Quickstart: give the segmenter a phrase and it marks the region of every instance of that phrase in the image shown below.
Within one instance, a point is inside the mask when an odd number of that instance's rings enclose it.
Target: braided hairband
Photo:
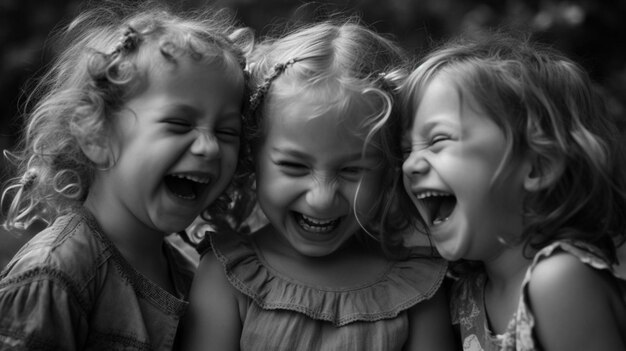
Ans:
[[[139,41],[139,34],[132,26],[127,26],[114,49],[109,55],[114,55],[118,54],[122,52],[128,52],[133,50],[136,48]]]
[[[255,92],[254,92],[250,98],[249,111],[252,115],[261,103],[263,98],[269,89],[272,82],[274,80],[281,74],[284,72],[287,67],[297,62],[302,60],[302,58],[292,58],[284,63],[278,63],[274,65],[270,74],[266,77],[261,85],[259,85]]]
[[[295,63],[303,60],[303,58],[292,58],[283,63],[278,63],[274,65],[271,72],[263,81],[252,95],[249,102],[249,114],[252,115],[261,103],[271,84],[278,76],[284,72],[286,68]],[[387,72],[381,72],[376,75],[375,81],[379,81],[383,89],[390,92],[393,90],[390,84],[387,80]]]

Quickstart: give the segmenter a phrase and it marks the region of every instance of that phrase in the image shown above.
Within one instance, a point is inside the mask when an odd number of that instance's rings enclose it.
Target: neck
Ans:
[[[105,202],[96,200],[89,194],[83,206],[92,213],[104,233],[113,243],[127,261],[142,272],[141,266],[146,265],[151,265],[163,259],[162,247],[164,238],[164,233],[159,232],[147,227],[124,208],[117,206],[106,206]]]
[[[498,256],[492,260],[484,261],[487,278],[484,294],[485,311],[489,324],[491,330],[497,334],[503,333],[507,327],[518,306],[521,293],[521,286],[528,267],[531,261],[523,256],[523,244],[518,246],[505,248]]]
[[[485,271],[488,278],[489,284],[492,288],[500,290],[512,286],[518,289],[532,260],[523,256],[523,245],[517,245],[515,246],[505,248],[498,256],[492,259],[484,261]]]

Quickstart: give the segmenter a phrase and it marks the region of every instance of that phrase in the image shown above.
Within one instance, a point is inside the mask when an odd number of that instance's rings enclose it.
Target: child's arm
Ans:
[[[608,275],[603,275],[601,271],[591,268],[572,255],[562,253],[545,259],[539,262],[532,273],[528,289],[530,303],[536,320],[535,331],[543,350],[550,351],[566,350],[571,351],[580,350],[593,351],[626,350],[626,331],[624,324],[625,306],[621,301],[615,284]]]
[[[419,303],[409,310],[409,319],[410,325],[408,341],[403,350],[439,350],[443,351],[452,350],[460,350],[460,343],[453,330],[451,322],[448,301],[444,285],[443,285],[431,299],[423,301]]]
[[[201,259],[190,291],[190,304],[182,324],[182,340],[183,350],[218,350],[222,351],[239,350],[239,345],[241,330],[241,323],[238,304],[238,298],[240,294],[228,281],[223,268],[210,250]]]

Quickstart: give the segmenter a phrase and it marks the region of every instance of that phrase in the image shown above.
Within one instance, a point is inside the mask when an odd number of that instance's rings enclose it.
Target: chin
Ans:
[[[300,254],[311,257],[322,257],[330,255],[337,251],[341,248],[342,244],[334,243],[330,244],[330,243],[320,244],[318,245],[309,243],[303,244],[305,243],[300,243],[300,245],[294,247]]]
[[[436,243],[435,245],[439,253],[445,260],[450,261],[454,261],[464,258],[457,252],[459,251],[454,248],[450,247],[447,245],[438,244]]]

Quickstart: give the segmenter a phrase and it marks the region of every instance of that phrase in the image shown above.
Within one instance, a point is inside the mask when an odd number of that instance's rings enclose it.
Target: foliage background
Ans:
[[[213,1],[191,0],[167,1],[172,4],[187,9],[209,5],[219,8],[230,8],[242,23],[254,29],[259,38],[287,25],[315,21],[337,13],[360,16],[365,24],[391,36],[417,57],[435,43],[463,31],[476,32],[486,28],[505,25],[531,32],[536,39],[550,44],[563,51],[586,68],[608,97],[610,110],[620,121],[622,131],[626,130],[625,106],[626,102],[626,0],[356,0],[301,1],[279,0],[217,0]],[[69,0],[0,0],[0,117],[0,150],[11,149],[18,139],[21,126],[22,105],[28,93],[26,84],[32,78],[38,76],[50,61],[52,53],[47,41],[51,32],[61,27],[75,15],[85,1]],[[15,237],[0,230],[0,268],[27,237]],[[0,162],[0,182],[9,176],[7,164],[3,158]]]

